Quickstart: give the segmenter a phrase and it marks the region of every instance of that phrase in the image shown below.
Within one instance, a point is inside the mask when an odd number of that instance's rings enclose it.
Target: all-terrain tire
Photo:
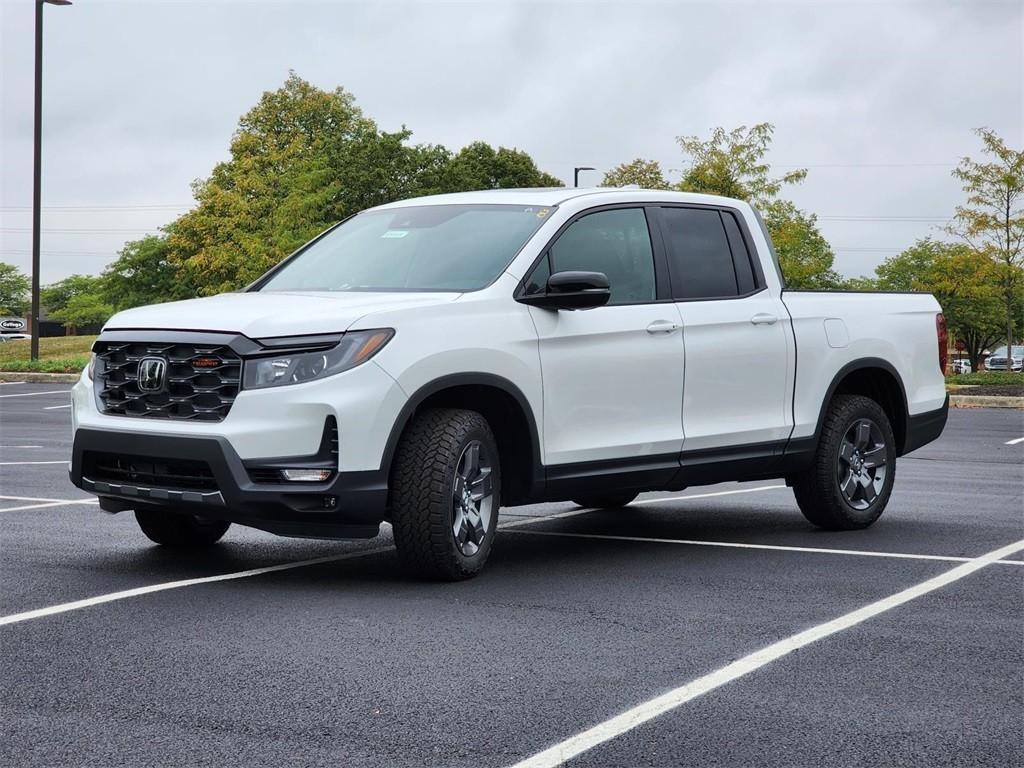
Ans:
[[[609,493],[592,496],[582,497],[571,500],[580,507],[588,508],[603,509],[613,509],[625,507],[639,496],[637,492],[627,491],[621,492]]]
[[[878,403],[864,396],[840,394],[834,397],[828,407],[813,462],[809,468],[791,479],[797,503],[807,520],[819,527],[830,530],[849,530],[866,528],[875,522],[884,510],[891,494],[895,477],[896,443],[894,434],[886,413]],[[846,442],[846,451],[857,441],[849,438],[858,425],[866,423],[877,426],[877,437],[869,441],[879,461],[884,458],[884,476],[865,491],[859,490],[860,498],[852,502],[842,489],[843,480],[850,477],[849,464],[840,456]],[[863,459],[858,451],[854,464]],[[864,498],[870,494],[874,499]]]
[[[135,516],[141,530],[151,541],[164,546],[175,548],[199,548],[211,546],[221,539],[230,526],[230,522],[204,519],[185,513],[180,513],[164,507],[136,510]]]
[[[391,474],[391,517],[395,542],[400,561],[409,573],[422,578],[452,581],[473,577],[483,568],[492,547],[497,527],[501,482],[499,456],[495,438],[486,419],[475,411],[447,408],[425,410],[417,414],[405,430],[398,444]],[[478,444],[489,463],[491,502],[489,515],[476,551],[468,555],[461,548],[453,529],[459,514],[454,500],[458,470],[465,453],[472,444]]]

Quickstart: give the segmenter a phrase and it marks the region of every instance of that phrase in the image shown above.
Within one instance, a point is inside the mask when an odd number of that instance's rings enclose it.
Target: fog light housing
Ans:
[[[281,475],[284,480],[295,482],[323,482],[328,480],[332,474],[332,470],[328,469],[306,468],[301,469],[280,469]]]

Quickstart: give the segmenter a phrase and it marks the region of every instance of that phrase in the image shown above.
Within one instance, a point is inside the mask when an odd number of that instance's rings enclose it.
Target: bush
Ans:
[[[1024,374],[1001,371],[984,371],[955,375],[946,377],[946,384],[967,385],[1016,385],[1024,383]]]
[[[21,373],[25,372],[40,373],[80,373],[88,365],[90,357],[86,356],[57,359],[42,359],[35,361],[26,360],[8,361],[0,361],[0,371]]]

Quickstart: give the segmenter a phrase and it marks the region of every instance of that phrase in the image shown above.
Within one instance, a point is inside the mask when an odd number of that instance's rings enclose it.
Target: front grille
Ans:
[[[242,360],[227,346],[183,343],[99,341],[94,348],[97,356],[96,377],[99,397],[105,413],[114,415],[182,420],[220,421],[227,415],[240,389]],[[146,357],[162,358],[166,363],[166,377],[157,391],[143,391],[139,385],[139,364]]]
[[[189,490],[217,490],[216,480],[208,464],[203,461],[179,459],[165,459],[87,451],[83,455],[82,475],[92,480],[123,485]]]

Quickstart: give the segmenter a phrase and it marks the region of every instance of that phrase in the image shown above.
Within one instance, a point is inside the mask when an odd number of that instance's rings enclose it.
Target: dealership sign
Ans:
[[[4,317],[0,319],[0,332],[9,333],[23,331],[26,327],[26,322],[24,319],[15,317]]]

